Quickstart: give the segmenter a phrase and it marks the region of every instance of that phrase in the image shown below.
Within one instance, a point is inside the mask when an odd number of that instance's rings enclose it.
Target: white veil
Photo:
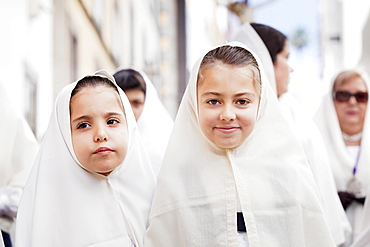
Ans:
[[[40,247],[59,246],[131,246],[130,240],[138,247],[143,245],[144,233],[147,227],[150,207],[155,185],[155,178],[140,138],[135,119],[129,103],[124,93],[119,89],[127,121],[129,138],[127,154],[123,162],[107,177],[84,169],[75,156],[71,140],[69,104],[72,90],[76,87],[76,82],[64,87],[57,97],[55,107],[50,119],[49,125],[25,188],[18,213],[16,231],[16,246],[36,246]],[[104,71],[98,71],[94,75],[107,78],[115,84],[113,77]]]
[[[318,191],[302,150],[282,115],[278,101],[265,76],[264,68],[256,56],[262,77],[262,91],[257,122],[253,132],[242,145],[232,150],[221,149],[212,144],[203,134],[198,122],[197,93],[196,89],[198,72],[203,55],[194,66],[177,115],[158,180],[150,216],[150,223],[145,239],[145,246],[239,246],[236,224],[237,200],[239,198],[246,225],[250,247],[261,246],[335,246],[320,206]],[[239,42],[232,42],[223,45],[241,47],[255,54]]]

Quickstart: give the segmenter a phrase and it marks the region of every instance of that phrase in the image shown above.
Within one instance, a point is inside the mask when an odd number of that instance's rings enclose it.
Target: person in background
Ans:
[[[11,247],[14,236],[14,222],[18,209],[19,202],[21,197],[23,188],[26,182],[39,146],[37,141],[30,127],[24,118],[14,110],[9,100],[4,88],[0,83],[0,113],[1,117],[0,122],[0,136],[3,141],[0,144],[0,227],[3,239],[6,247]]]
[[[154,86],[145,73],[139,69],[131,68],[119,68],[113,75],[118,85],[126,94],[129,100],[137,121],[138,127],[151,162],[155,174],[158,175],[162,162],[164,154],[173,126],[173,121],[160,99]]]
[[[99,71],[91,75],[87,75],[77,82],[67,85],[60,91],[44,138],[22,196],[17,219],[15,244],[20,247],[29,246],[41,247],[60,246],[143,246],[144,233],[148,225],[149,212],[155,185],[155,177],[140,137],[134,116],[127,98],[115,83],[114,78],[105,71]]]
[[[331,246],[335,245],[324,217],[319,200],[319,194],[309,167],[302,151],[280,110],[278,102],[266,78],[263,66],[255,54],[239,42],[230,42],[212,49],[198,59],[194,66],[185,92],[181,102],[158,179],[149,220],[149,225],[144,242],[145,246],[293,246]]]
[[[288,91],[288,86],[290,74],[293,70],[289,65],[288,60],[290,52],[288,39],[283,33],[267,25],[255,23],[245,23],[238,31],[233,38],[252,48],[262,59],[262,63],[267,69],[268,78],[270,83],[275,90],[284,116],[290,125],[297,137],[304,151],[311,168],[317,186],[320,192],[321,200],[325,215],[331,230],[332,235],[337,245],[342,244],[351,231],[350,225],[337,195],[335,184],[324,142],[320,132],[313,121],[305,112],[300,104]]]
[[[347,240],[344,246],[349,246],[356,238],[362,229],[361,224],[363,216],[363,205],[366,193],[370,188],[370,151],[370,138],[368,98],[369,81],[367,75],[359,69],[357,70],[346,70],[339,73],[334,80],[330,90],[323,100],[315,116],[315,120],[324,138],[328,151],[338,193],[349,220],[352,226],[353,233]]]

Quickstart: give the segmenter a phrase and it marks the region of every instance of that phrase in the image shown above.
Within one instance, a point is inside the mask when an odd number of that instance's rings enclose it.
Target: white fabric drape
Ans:
[[[155,178],[148,158],[140,138],[135,119],[129,103],[124,93],[119,89],[128,125],[128,147],[127,154],[123,162],[110,175],[106,176],[85,170],[78,161],[73,150],[71,138],[69,105],[71,92],[75,86],[76,82],[64,87],[57,97],[55,107],[50,119],[49,125],[42,143],[30,176],[23,193],[17,218],[16,233],[16,246],[22,247],[27,246],[47,247],[54,246],[131,246],[131,240],[137,247],[142,246],[144,234],[147,227],[150,207],[155,185]],[[114,81],[113,77],[103,71],[94,74]]]
[[[8,205],[3,206],[11,206],[13,213],[15,212],[19,202],[18,197],[14,196],[15,194],[19,194],[26,182],[38,150],[38,143],[33,133],[25,119],[15,111],[9,102],[8,97],[2,84],[0,84],[0,113],[1,117],[0,124],[0,136],[2,140],[0,144],[0,196],[6,199]],[[9,232],[13,224],[13,218],[5,216],[1,213],[0,218],[0,229]],[[2,205],[0,202],[0,208]]]
[[[321,132],[327,148],[336,185],[337,191],[346,191],[348,181],[352,178],[353,170],[355,163],[348,152],[345,144],[343,138],[332,97],[332,92],[330,91],[325,96],[320,106],[319,107],[314,119]],[[362,196],[365,196],[366,191],[370,186],[370,151],[370,127],[369,129],[370,121],[370,108],[368,105],[365,119],[361,144],[361,150],[359,160],[357,167],[356,177],[361,183],[364,189]],[[346,213],[352,226],[354,239],[361,230],[361,221],[363,216],[362,212],[363,206],[357,203],[353,203],[347,208]],[[367,87],[369,90],[369,82],[366,75],[362,74]]]
[[[351,233],[351,227],[344,211],[337,193],[333,176],[330,165],[330,163],[323,139],[320,132],[312,119],[308,117],[300,103],[288,92],[279,97],[279,100],[283,115],[288,122],[302,147],[304,151],[320,193],[321,200],[324,212],[332,234],[336,244],[338,245],[344,242],[346,237]],[[266,47],[258,34],[249,23],[243,24],[235,35],[235,40],[239,41],[251,48],[261,59],[264,66],[266,65],[270,69],[266,70],[271,85],[276,88],[275,74],[271,57]]]
[[[164,106],[159,97],[157,91],[145,72],[140,69],[133,67],[122,67],[116,70],[117,71],[124,69],[131,69],[137,71],[144,79],[146,86],[146,94],[145,101],[142,112],[137,121],[137,124],[144,144],[153,168],[155,175],[158,175],[167,145],[173,126],[173,120]]]
[[[236,222],[237,198],[239,199],[246,224],[249,246],[335,246],[320,206],[318,191],[308,164],[301,149],[282,114],[276,96],[266,79],[262,64],[258,61],[262,76],[262,92],[257,122],[253,132],[242,145],[232,150],[223,150],[210,143],[201,130],[198,119],[196,83],[199,67],[202,56],[194,66],[178,112],[158,180],[150,216],[150,223],[144,242],[145,246],[239,246]],[[233,42],[224,45],[245,47],[241,44]]]
[[[364,206],[364,210],[362,219],[361,230],[358,235],[358,236],[351,246],[352,247],[369,247],[370,245],[370,200],[366,200]],[[370,198],[370,189],[369,189],[366,197],[369,198]]]

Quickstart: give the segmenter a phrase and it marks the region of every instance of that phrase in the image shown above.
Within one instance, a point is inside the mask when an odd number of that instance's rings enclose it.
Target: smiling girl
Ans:
[[[23,194],[17,219],[16,246],[142,246],[155,182],[154,175],[139,136],[134,116],[125,95],[116,85],[113,77],[104,71],[99,71],[65,87],[59,94],[49,125]]]
[[[158,179],[149,220],[149,225],[144,242],[145,246],[321,246],[335,246],[323,215],[313,177],[302,150],[281,113],[277,99],[268,83],[262,66],[257,57],[248,49],[236,41],[212,49],[199,59],[194,67],[180,106]]]

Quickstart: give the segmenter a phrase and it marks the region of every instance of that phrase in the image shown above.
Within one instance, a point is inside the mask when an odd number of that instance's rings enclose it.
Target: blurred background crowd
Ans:
[[[1,0],[0,5],[0,28],[2,35],[0,42],[0,83],[4,84],[12,105],[25,116],[35,135],[40,141],[45,131],[56,95],[63,86],[78,79],[83,75],[102,69],[112,72],[119,66],[135,66],[143,69],[154,84],[162,101],[172,116],[176,115],[177,109],[187,82],[192,65],[200,54],[211,47],[230,40],[235,31],[245,22],[256,22],[270,25],[287,35],[291,43],[291,53],[289,61],[294,71],[291,75],[289,90],[307,109],[309,113],[314,113],[322,97],[329,89],[330,82],[339,71],[351,68],[360,63],[368,64],[370,56],[369,46],[370,32],[370,2],[366,0],[317,0],[307,1],[285,0],[246,0],[242,1],[226,0],[109,0],[19,0],[7,1]]]

